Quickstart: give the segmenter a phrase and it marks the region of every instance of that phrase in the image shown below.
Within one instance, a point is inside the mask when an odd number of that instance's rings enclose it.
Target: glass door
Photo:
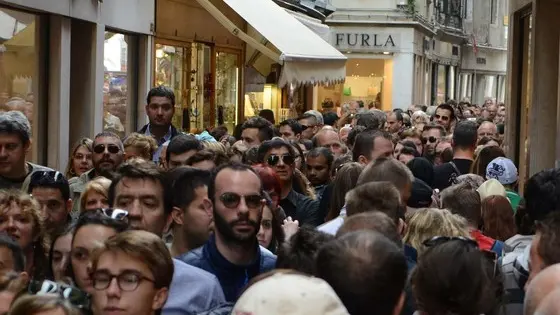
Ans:
[[[215,126],[223,125],[227,127],[232,133],[238,120],[239,90],[239,75],[240,55],[237,53],[233,53],[225,51],[219,51],[215,53],[216,59],[216,79],[215,98],[216,104],[215,109],[216,113]]]
[[[181,46],[163,45],[165,44],[156,43],[155,48],[155,86],[163,85],[169,87],[174,91],[176,100],[175,109],[175,113],[172,122],[175,127],[180,130],[185,131],[185,121],[183,121],[183,115],[189,104],[186,102],[187,98],[187,92],[185,84],[186,78],[186,69],[188,69],[187,63],[188,59],[187,48]]]

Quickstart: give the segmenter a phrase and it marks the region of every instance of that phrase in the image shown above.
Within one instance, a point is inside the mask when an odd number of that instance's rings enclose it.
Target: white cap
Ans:
[[[517,182],[518,178],[518,171],[515,165],[511,160],[504,157],[498,157],[493,160],[487,165],[486,172],[486,179],[495,179],[499,181],[503,185],[508,185]]]
[[[233,309],[232,315],[284,315],[288,314],[293,315],[349,315],[342,302],[328,283],[321,279],[299,274],[277,273],[257,282],[248,288],[238,300]]]

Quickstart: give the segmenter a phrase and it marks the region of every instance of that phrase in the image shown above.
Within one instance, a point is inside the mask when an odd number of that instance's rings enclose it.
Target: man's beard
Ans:
[[[250,220],[248,214],[243,218],[238,218],[232,222],[228,222],[214,210],[214,226],[215,230],[223,236],[225,241],[237,244],[244,244],[242,245],[250,244],[257,241],[256,236],[260,228],[260,224],[262,217],[262,213],[259,214],[257,221]],[[235,224],[240,222],[247,222],[247,224],[253,227],[253,232],[249,234],[240,235],[239,233],[235,232],[233,228]]]

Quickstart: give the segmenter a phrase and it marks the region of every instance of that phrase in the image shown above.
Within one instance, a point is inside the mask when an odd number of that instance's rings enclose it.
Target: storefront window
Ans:
[[[103,125],[104,130],[113,132],[122,137],[126,135],[127,115],[127,107],[129,106],[128,93],[128,36],[123,34],[106,31],[105,33],[104,52],[104,71],[103,102],[104,116]]]
[[[445,102],[446,100],[446,67],[443,65],[438,65],[437,68],[437,91],[436,104],[440,104]]]
[[[318,91],[319,95],[319,102],[323,103],[331,101],[340,110],[341,105],[354,100],[360,100],[368,107],[374,106],[378,108],[391,109],[391,98],[392,60],[378,59],[349,59],[346,68],[347,69],[346,80],[344,84],[338,84],[330,86],[319,87]]]
[[[25,114],[31,124],[33,136],[35,140],[38,131],[36,120],[37,115],[35,106],[36,100],[34,93],[36,90],[37,78],[36,67],[37,69],[38,48],[36,45],[36,19],[35,15],[25,13],[2,8],[0,10],[0,111],[20,111]],[[37,150],[36,141],[32,141],[33,146],[27,158],[33,161],[37,161]]]
[[[238,98],[239,66],[239,55],[225,52],[218,52],[216,55],[216,97],[216,125],[226,125],[232,133],[237,122]]]
[[[190,108],[189,112],[190,118],[190,128],[191,132],[198,133],[206,128],[211,126],[212,104],[214,96],[214,79],[211,66],[212,48],[206,44],[200,43],[193,43],[191,47],[190,66],[191,64],[190,76]]]
[[[170,87],[174,92],[176,101],[175,108],[175,114],[172,121],[173,125],[177,128],[184,130],[185,127],[183,121],[183,107],[185,96],[183,92],[185,88],[184,84],[185,80],[186,58],[186,48],[159,44],[156,44],[155,77],[156,86],[162,85]]]

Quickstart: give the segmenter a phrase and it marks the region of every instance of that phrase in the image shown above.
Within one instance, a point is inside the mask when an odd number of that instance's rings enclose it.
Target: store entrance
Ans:
[[[200,133],[205,129],[220,125],[226,125],[232,132],[238,120],[239,88],[239,74],[240,56],[238,52],[222,49],[203,43],[180,43],[158,40],[156,44],[155,63],[155,84],[168,86],[174,90],[176,98],[175,113],[173,120],[173,125],[185,132]]]

